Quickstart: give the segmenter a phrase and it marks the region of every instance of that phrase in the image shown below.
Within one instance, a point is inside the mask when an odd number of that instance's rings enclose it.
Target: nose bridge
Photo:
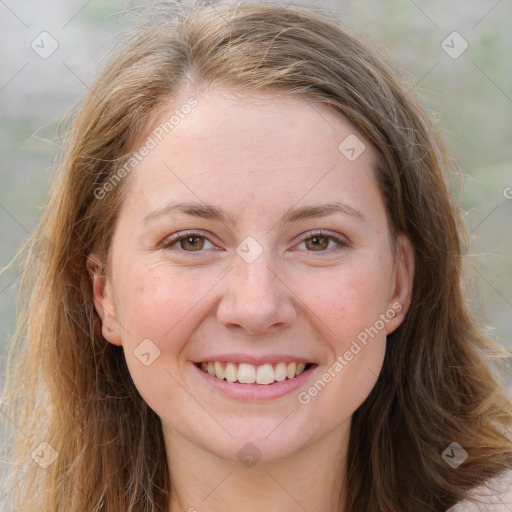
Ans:
[[[234,279],[242,293],[251,293],[258,294],[259,292],[266,293],[270,292],[275,285],[276,275],[272,269],[278,265],[274,253],[267,242],[262,241],[261,243],[251,236],[247,236],[239,245],[236,250],[236,255],[233,260],[234,272]]]
[[[231,292],[235,298],[235,302],[243,302],[248,310],[252,306],[262,313],[274,309],[278,300],[278,296],[281,292],[280,287],[280,283],[276,276],[272,259],[269,251],[262,253],[258,258],[251,262],[247,262],[242,258],[236,258],[234,264],[234,268]]]
[[[287,289],[278,277],[278,265],[272,256],[271,251],[262,251],[254,260],[247,260],[242,256],[235,256],[233,264],[234,266],[226,293],[223,297],[217,313],[219,320],[226,325],[237,325],[252,333],[260,332],[279,324],[283,325],[292,321],[295,311],[292,300]]]

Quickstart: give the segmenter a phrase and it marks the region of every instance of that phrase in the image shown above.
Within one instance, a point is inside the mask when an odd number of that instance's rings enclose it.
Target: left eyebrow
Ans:
[[[339,202],[335,202],[317,206],[308,206],[297,209],[291,209],[287,211],[279,222],[281,224],[289,222],[294,222],[302,220],[328,216],[337,213],[341,213],[345,215],[350,216],[361,222],[365,222],[366,218],[361,211],[345,203]]]

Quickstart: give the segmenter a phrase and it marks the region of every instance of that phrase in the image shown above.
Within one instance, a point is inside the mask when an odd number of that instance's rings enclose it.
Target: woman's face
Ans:
[[[413,254],[407,239],[399,237],[399,257],[394,260],[384,205],[373,173],[377,155],[348,122],[326,105],[309,103],[296,96],[259,95],[236,96],[220,88],[208,90],[197,97],[197,105],[167,134],[161,129],[150,134],[155,143],[130,174],[112,242],[112,263],[106,278],[94,277],[95,305],[102,319],[104,337],[110,342],[122,346],[133,381],[143,398],[161,419],[165,438],[185,441],[224,458],[244,457],[244,450],[267,459],[286,456],[327,438],[338,426],[347,433],[352,415],[369,394],[382,367],[387,335],[399,325],[407,309],[413,276]],[[165,112],[161,120],[168,120],[186,100],[186,95]]]

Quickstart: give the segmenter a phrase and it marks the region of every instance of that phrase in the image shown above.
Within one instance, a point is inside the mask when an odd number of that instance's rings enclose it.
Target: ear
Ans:
[[[414,249],[408,237],[403,234],[399,234],[397,238],[397,252],[392,279],[390,285],[390,296],[388,304],[388,311],[394,311],[395,315],[386,325],[386,334],[388,335],[398,328],[403,321],[410,306],[414,279],[415,264]]]
[[[121,329],[117,317],[111,281],[107,275],[106,269],[104,265],[96,254],[91,253],[87,260],[87,267],[92,283],[93,298],[95,309],[101,319],[102,327],[102,334],[105,339],[112,344],[122,346]]]

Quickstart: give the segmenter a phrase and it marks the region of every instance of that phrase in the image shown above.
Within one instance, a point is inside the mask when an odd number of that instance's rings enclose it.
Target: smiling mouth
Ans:
[[[253,384],[268,385],[294,378],[316,365],[309,363],[290,363],[280,362],[272,364],[265,364],[258,366],[246,363],[237,363],[216,361],[214,362],[207,362],[195,363],[198,368],[211,376],[220,380],[224,380],[230,383]]]

